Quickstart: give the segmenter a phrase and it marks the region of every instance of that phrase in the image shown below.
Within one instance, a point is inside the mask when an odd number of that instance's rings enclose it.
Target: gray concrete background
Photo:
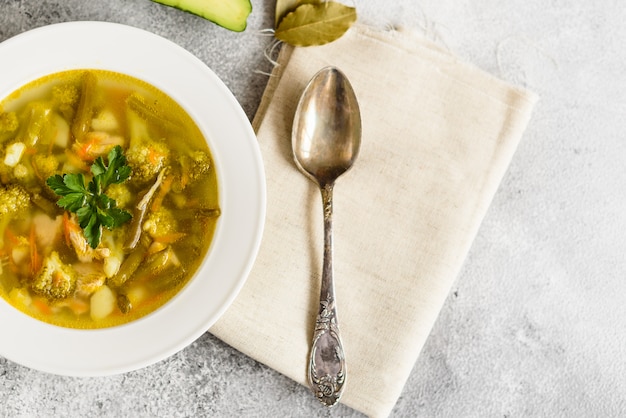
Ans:
[[[542,96],[529,127],[482,226],[457,282],[391,416],[395,417],[626,417],[626,284],[625,280],[626,182],[626,75],[626,8],[616,0],[602,2],[549,0],[473,1],[429,0],[355,0],[360,21],[377,27],[404,26],[419,29],[464,59],[504,80],[525,86]],[[233,349],[207,333],[183,351],[146,369],[107,378],[72,378],[47,375],[0,358],[0,417],[60,416],[65,417],[119,416],[304,417],[357,417],[361,415],[344,406],[325,412],[304,388]],[[234,34],[196,17],[144,0],[0,0],[0,41],[30,29],[52,23],[80,20],[101,20],[123,23],[152,31],[183,46],[211,67],[233,92],[250,119],[255,115],[271,66],[262,53],[273,39],[261,32],[273,23],[274,0],[252,0],[254,9],[246,33]],[[0,62],[0,78],[3,66],[15,64]]]

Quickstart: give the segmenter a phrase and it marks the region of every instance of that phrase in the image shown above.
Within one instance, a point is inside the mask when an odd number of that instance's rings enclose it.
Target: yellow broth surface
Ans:
[[[172,99],[154,86],[130,76],[103,70],[71,70],[43,77],[17,90],[0,102],[0,295],[15,308],[42,321],[69,328],[99,328],[115,326],[137,319],[159,308],[181,290],[197,270],[210,245],[219,215],[217,182],[211,153],[201,132],[187,113]],[[48,180],[56,175],[82,177],[86,185],[94,180],[93,166],[99,161],[109,165],[113,148],[121,151],[131,172],[126,180],[106,186],[101,192],[116,203],[107,205],[127,212],[133,217],[117,227],[101,227],[101,238],[95,249],[88,241],[80,210],[72,211],[59,205],[61,197],[50,186]]]

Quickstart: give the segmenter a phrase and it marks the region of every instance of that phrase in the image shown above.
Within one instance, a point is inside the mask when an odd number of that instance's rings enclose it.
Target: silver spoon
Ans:
[[[317,73],[307,85],[300,99],[295,114],[292,133],[292,146],[295,162],[299,169],[319,186],[322,197],[324,216],[324,240],[323,263],[319,310],[317,316],[308,369],[309,384],[317,397],[322,403],[330,407],[337,403],[343,391],[346,377],[345,357],[338,326],[333,279],[332,257],[333,249],[332,237],[333,189],[335,180],[353,165],[359,152],[361,140],[361,121],[358,103],[351,85],[343,73],[333,67],[326,67]]]

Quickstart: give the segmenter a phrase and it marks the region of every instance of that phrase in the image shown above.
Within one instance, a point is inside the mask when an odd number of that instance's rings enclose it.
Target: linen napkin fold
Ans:
[[[337,180],[334,193],[334,269],[338,318],[346,355],[347,378],[341,402],[372,417],[389,416],[447,296],[529,120],[536,97],[532,93],[507,84],[464,62],[417,34],[393,31],[378,31],[358,24],[337,41],[320,47],[296,48],[284,45],[254,122],[266,169],[268,206],[265,230],[259,254],[247,282],[238,297],[210,332],[235,348],[302,384],[306,384],[307,362],[319,300],[323,239],[322,205],[318,187],[297,170],[291,154],[291,130],[296,103],[307,82],[320,68],[335,65],[349,77],[360,103],[363,129],[361,153],[353,168]]]

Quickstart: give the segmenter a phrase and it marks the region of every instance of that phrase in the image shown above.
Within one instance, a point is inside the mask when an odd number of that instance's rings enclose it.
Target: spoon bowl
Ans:
[[[324,215],[324,246],[320,301],[309,359],[308,374],[309,383],[317,398],[329,408],[337,403],[343,391],[346,377],[345,356],[338,326],[332,264],[333,242],[332,236],[333,190],[335,180],[353,165],[359,153],[361,141],[361,119],[358,103],[352,87],[345,75],[335,67],[326,67],[317,73],[307,85],[301,97],[296,110],[292,133],[292,148],[296,164],[305,175],[318,184],[321,191]]]
[[[302,172],[321,185],[332,182],[351,167],[358,156],[361,140],[361,119],[357,100],[352,87],[345,75],[335,67],[326,67],[317,73],[311,80],[303,92],[298,105],[292,133],[292,143],[295,161]]]

